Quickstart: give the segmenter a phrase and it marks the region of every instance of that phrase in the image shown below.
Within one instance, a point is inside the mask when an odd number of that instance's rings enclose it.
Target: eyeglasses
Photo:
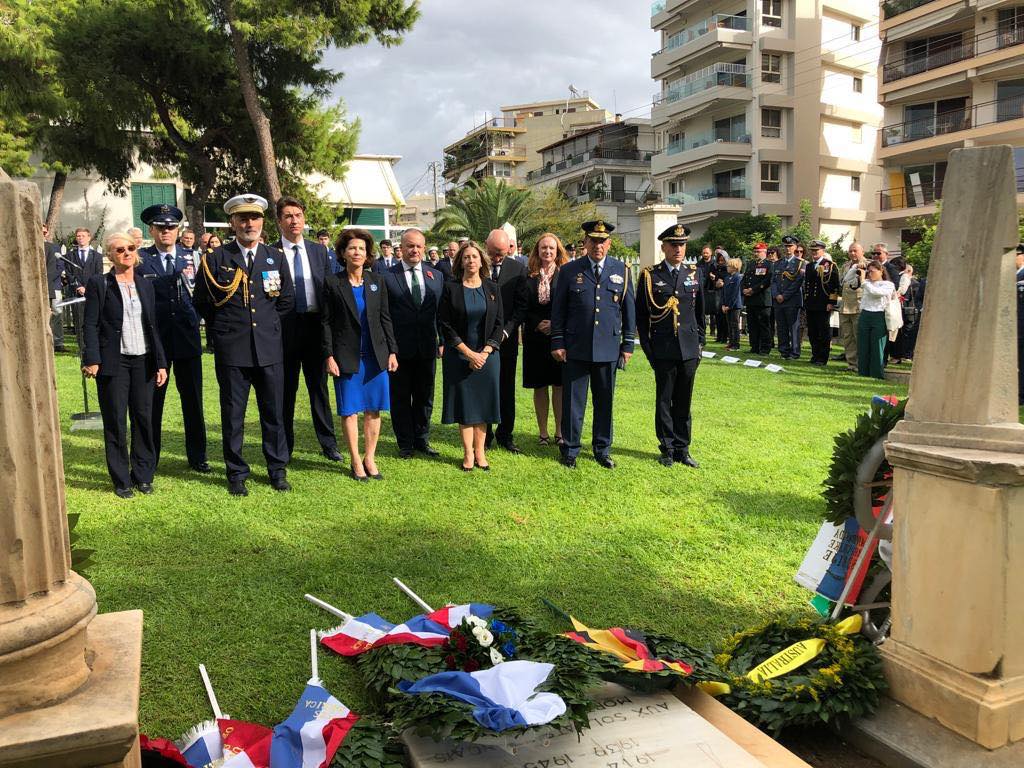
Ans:
[[[137,246],[135,244],[131,244],[127,246],[119,246],[113,249],[116,255],[121,255],[127,252],[132,253],[137,250]]]
[[[873,251],[872,254],[874,256],[880,256],[882,252],[878,251]]]

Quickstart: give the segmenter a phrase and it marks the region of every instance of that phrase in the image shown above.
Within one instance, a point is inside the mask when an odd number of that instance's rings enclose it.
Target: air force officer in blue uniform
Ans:
[[[156,324],[167,361],[167,375],[173,373],[182,408],[186,454],[189,465],[198,472],[207,473],[212,470],[207,461],[207,434],[203,407],[202,346],[199,328],[199,317],[193,305],[188,285],[195,281],[194,264],[191,252],[176,244],[179,227],[184,215],[179,208],[168,205],[152,205],[141,212],[140,219],[148,226],[154,245],[141,249],[139,273],[153,286],[155,296]],[[168,387],[158,387],[154,395],[152,409],[156,465],[160,457],[163,408]]]
[[[195,290],[196,305],[211,331],[220,396],[223,448],[230,494],[238,496],[247,496],[246,482],[251,470],[242,455],[244,421],[251,388],[255,390],[262,435],[262,446],[271,486],[279,492],[292,489],[285,476],[289,457],[283,419],[284,381],[283,319],[293,310],[294,294],[291,274],[282,253],[259,242],[268,201],[258,195],[244,194],[230,199],[224,206],[236,239],[205,254]]]
[[[615,464],[611,457],[613,394],[617,368],[625,366],[633,354],[635,333],[635,310],[633,288],[629,271],[624,263],[607,255],[614,226],[601,220],[583,223],[585,257],[568,262],[561,269],[551,301],[551,353],[557,361],[565,363],[563,370],[562,464],[573,469],[581,447],[581,435],[589,385],[594,401],[592,445],[596,461],[605,468],[614,468]]]

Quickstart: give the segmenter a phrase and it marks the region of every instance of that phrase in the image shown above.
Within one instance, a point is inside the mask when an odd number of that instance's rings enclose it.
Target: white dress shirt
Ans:
[[[876,282],[868,281],[863,282],[863,292],[861,300],[861,310],[868,312],[879,312],[884,311],[896,290],[896,286],[887,280],[874,281]]]
[[[304,240],[301,240],[297,243],[293,243],[282,237],[282,244],[286,260],[294,282],[296,272],[294,267],[295,253],[295,246],[298,246],[301,259],[306,300],[308,313],[318,311],[312,273],[308,256],[305,249]]]
[[[425,296],[425,292],[426,290],[422,267],[422,261],[412,266],[407,265],[403,263],[403,266],[405,281],[411,292],[413,283],[412,280],[412,272],[414,271],[418,272],[417,278],[421,289],[421,294]]]

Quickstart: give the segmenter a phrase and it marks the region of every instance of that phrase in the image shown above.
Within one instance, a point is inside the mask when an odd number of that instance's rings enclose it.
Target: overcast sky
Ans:
[[[405,194],[432,189],[429,177],[420,178],[432,160],[442,160],[442,148],[485,119],[484,112],[497,113],[500,106],[569,96],[569,84],[588,94],[610,112],[624,112],[626,117],[649,116],[651,95],[658,89],[650,77],[650,55],[658,46],[658,35],[650,29],[650,3],[640,0],[421,0],[422,17],[401,45],[387,50],[376,44],[328,53],[326,65],[346,73],[335,92],[346,104],[349,114],[362,120],[359,152],[402,155],[395,171]]]

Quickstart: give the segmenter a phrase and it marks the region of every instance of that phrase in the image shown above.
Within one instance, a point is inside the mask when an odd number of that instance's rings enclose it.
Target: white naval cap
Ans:
[[[258,195],[246,193],[230,198],[224,205],[224,211],[229,216],[238,213],[257,213],[263,216],[269,206],[268,201],[263,197]]]

